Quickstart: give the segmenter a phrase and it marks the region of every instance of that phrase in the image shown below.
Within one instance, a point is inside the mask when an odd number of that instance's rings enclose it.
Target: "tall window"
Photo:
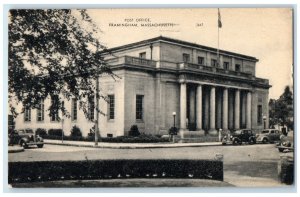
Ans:
[[[257,108],[257,122],[258,124],[262,124],[262,105],[258,105]]]
[[[223,65],[224,69],[227,70],[229,69],[229,62],[224,62]]]
[[[89,120],[93,121],[94,119],[94,113],[95,105],[94,96],[90,96],[89,99],[88,115]]]
[[[50,111],[51,117],[50,115],[51,121],[58,121],[58,110],[56,109],[54,109],[55,107],[58,108],[58,103],[56,103],[56,101],[58,98],[58,96],[56,95],[52,97],[56,97],[57,98],[52,98],[51,100],[51,104],[54,108],[50,109]]]
[[[215,59],[211,59],[211,66],[216,67],[217,65],[217,60]]]
[[[185,63],[190,62],[190,55],[185,53],[183,53],[183,62],[187,62]]]
[[[204,57],[202,57],[198,56],[198,64],[203,65],[204,65]]]
[[[72,110],[71,113],[72,111],[71,116],[73,121],[76,120],[77,120],[77,101],[74,97],[72,100],[71,109]]]
[[[136,119],[139,120],[143,120],[143,101],[144,95],[136,95]]]
[[[146,59],[146,52],[141,52],[143,53],[139,53],[139,58],[144,59]]]
[[[108,109],[109,119],[114,119],[115,114],[114,110],[115,112],[115,99],[114,95],[108,95],[109,102],[108,105],[109,105]]]
[[[235,71],[240,72],[241,71],[241,67],[240,64],[236,64],[235,67]]]
[[[24,121],[29,122],[31,121],[31,109],[28,107],[25,108],[24,117]]]
[[[41,100],[38,105],[37,112],[37,121],[44,121],[44,100]]]

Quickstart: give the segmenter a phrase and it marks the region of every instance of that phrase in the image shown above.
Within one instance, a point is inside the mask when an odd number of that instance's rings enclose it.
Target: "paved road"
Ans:
[[[280,158],[280,155],[274,144],[258,144],[256,145],[226,146],[200,147],[170,148],[140,149],[107,149],[91,148],[75,147],[52,145],[46,145],[41,149],[35,148],[27,149],[23,152],[9,154],[9,161],[31,161],[54,160],[58,160],[107,159],[113,159],[117,158],[124,159],[136,159],[140,158],[149,159],[183,158],[192,159],[213,159],[216,153],[220,153],[224,155],[224,181],[235,186],[246,187],[264,187],[285,186],[278,182],[277,173],[277,163]]]

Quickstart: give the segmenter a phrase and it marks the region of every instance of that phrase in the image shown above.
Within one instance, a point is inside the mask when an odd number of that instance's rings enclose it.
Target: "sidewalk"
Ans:
[[[8,146],[8,153],[14,153],[23,152],[24,150],[24,148],[19,146],[20,145],[16,145],[14,146]]]
[[[213,142],[193,143],[143,143],[116,143],[100,142],[99,141],[97,146],[94,145],[94,142],[76,141],[66,141],[56,140],[44,139],[44,143],[46,144],[57,145],[71,146],[84,147],[103,148],[122,149],[133,149],[154,148],[167,148],[188,147],[193,147],[214,146],[219,146],[223,144],[220,142]]]

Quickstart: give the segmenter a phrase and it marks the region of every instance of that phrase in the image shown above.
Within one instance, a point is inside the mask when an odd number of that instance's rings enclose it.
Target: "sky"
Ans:
[[[273,98],[277,99],[283,92],[285,86],[292,86],[293,82],[292,78],[293,66],[292,10],[288,8],[221,8],[220,11],[222,26],[219,30],[219,48],[221,49],[256,57],[259,61],[256,65],[256,76],[262,78],[267,78],[272,86],[269,91],[269,98]],[[218,12],[217,8],[192,8],[180,9],[172,8],[170,9],[92,9],[88,11],[92,19],[102,32],[99,36],[103,44],[110,48],[159,36],[164,36],[199,44],[217,48],[218,44],[218,30],[217,26]],[[141,24],[149,23],[149,20],[151,24],[166,23],[171,23],[175,24],[174,26],[162,27],[141,27]],[[112,24],[137,24],[137,26],[117,27],[109,25]]]

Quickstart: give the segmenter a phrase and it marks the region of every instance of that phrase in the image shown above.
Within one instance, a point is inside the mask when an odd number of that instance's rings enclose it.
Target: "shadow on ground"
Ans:
[[[146,187],[233,187],[235,186],[226,182],[210,180],[196,179],[160,179],[152,178],[150,179],[122,179],[100,180],[72,180],[58,181],[40,182],[22,183],[12,184],[12,187],[17,188],[64,188],[69,187],[73,188],[88,187]]]
[[[276,161],[267,161],[262,162],[252,161],[243,161],[245,162],[241,162],[229,164],[224,165],[224,176],[226,176],[226,171],[233,171],[237,172],[237,175],[253,177],[266,178],[272,179],[274,180],[278,180],[278,174],[277,165],[278,165]]]

